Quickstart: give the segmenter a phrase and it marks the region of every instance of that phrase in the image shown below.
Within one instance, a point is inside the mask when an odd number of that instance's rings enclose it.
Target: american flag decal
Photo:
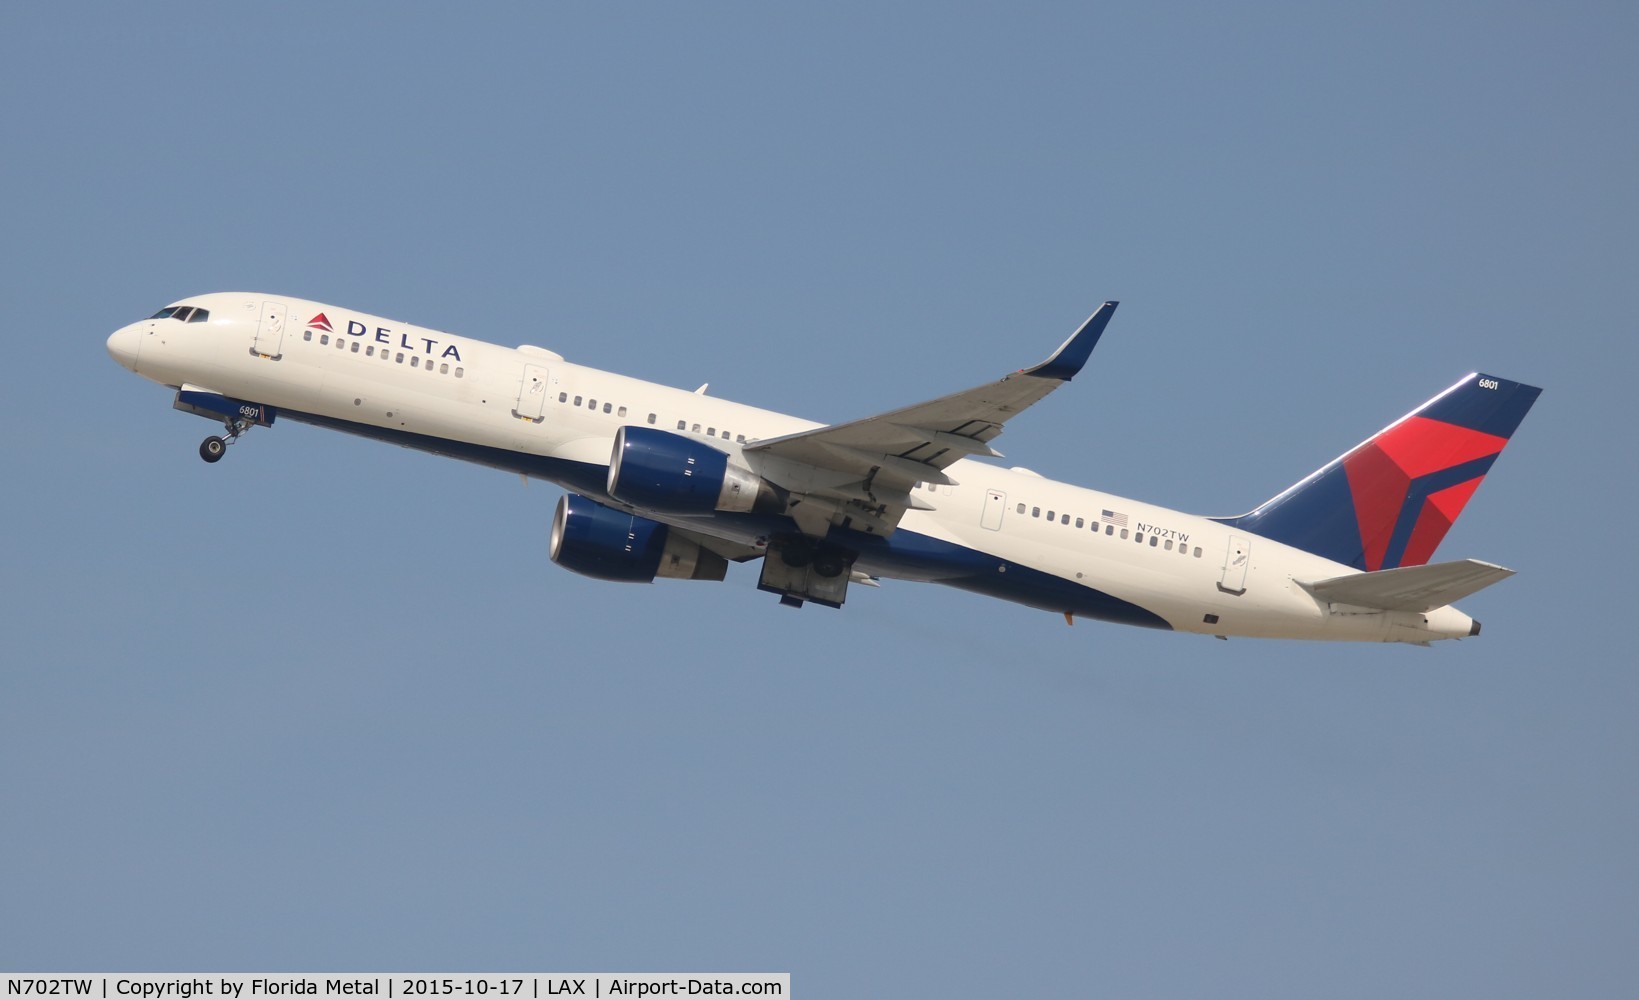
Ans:
[[[1101,520],[1119,527],[1125,527],[1129,524],[1127,515],[1105,509],[1101,511]]]

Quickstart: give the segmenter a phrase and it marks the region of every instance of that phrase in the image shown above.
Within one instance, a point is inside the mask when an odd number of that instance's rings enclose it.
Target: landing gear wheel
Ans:
[[[836,550],[825,550],[818,554],[813,561],[813,570],[823,578],[834,578],[839,576],[846,570],[848,565],[844,553]]]
[[[227,443],[222,437],[212,435],[204,439],[199,448],[199,454],[206,463],[214,463],[220,460],[225,454]]]
[[[797,541],[782,546],[779,553],[782,562],[787,566],[794,568],[800,568],[808,566],[814,559],[814,550],[813,546],[803,541]]]

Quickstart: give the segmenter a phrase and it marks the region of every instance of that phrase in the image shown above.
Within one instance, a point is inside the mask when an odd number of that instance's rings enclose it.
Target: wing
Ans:
[[[743,449],[746,459],[759,474],[806,500],[790,510],[806,534],[823,535],[829,524],[840,524],[875,533],[889,534],[906,509],[932,509],[932,504],[911,492],[917,483],[956,485],[944,470],[968,455],[1000,456],[989,443],[1001,433],[1005,422],[1070,380],[1082,369],[1119,303],[1108,300],[1045,361],[982,386],[868,418],[758,442]]]

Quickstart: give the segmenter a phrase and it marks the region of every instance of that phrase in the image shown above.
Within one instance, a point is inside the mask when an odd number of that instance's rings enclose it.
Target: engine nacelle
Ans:
[[[555,510],[550,537],[550,558],[557,564],[582,575],[617,582],[652,582],[657,577],[721,581],[726,577],[727,561],[721,556],[671,532],[667,525],[606,507],[578,494],[562,496]]]
[[[610,495],[632,506],[651,510],[683,513],[728,512],[785,513],[787,493],[733,460],[730,455],[701,440],[648,427],[623,426],[616,432],[606,487]]]

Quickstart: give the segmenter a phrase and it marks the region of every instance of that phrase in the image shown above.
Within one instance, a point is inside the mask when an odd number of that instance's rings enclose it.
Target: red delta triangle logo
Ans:
[[[306,326],[310,329],[317,329],[329,333],[334,333],[333,328],[330,322],[322,312],[311,319]]]
[[[1384,568],[1392,539],[1409,505],[1414,518],[1405,548],[1393,565],[1425,565],[1484,477],[1483,467],[1465,480],[1435,489],[1427,482],[1438,473],[1499,454],[1508,439],[1422,416],[1413,416],[1377,436],[1344,458],[1344,469],[1354,499],[1366,570],[1373,571]]]

